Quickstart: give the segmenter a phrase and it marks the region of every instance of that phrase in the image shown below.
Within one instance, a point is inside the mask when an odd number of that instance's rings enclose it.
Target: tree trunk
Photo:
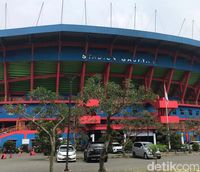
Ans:
[[[107,128],[106,132],[107,138],[106,137],[107,141],[104,143],[104,147],[101,153],[100,158],[99,164],[99,168],[98,172],[106,172],[105,165],[104,166],[105,158],[105,157],[107,153],[109,144],[110,144],[111,138],[112,129],[111,126],[111,122],[110,117],[112,116],[108,115],[107,118]]]
[[[51,150],[49,160],[49,172],[53,172],[54,159],[55,147],[55,134],[54,132],[52,137],[50,137]]]

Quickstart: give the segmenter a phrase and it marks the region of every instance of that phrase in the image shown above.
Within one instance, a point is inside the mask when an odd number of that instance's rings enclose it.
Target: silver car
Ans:
[[[150,142],[135,142],[133,145],[132,149],[132,153],[133,157],[141,157],[145,159],[151,158],[155,158],[155,156],[156,154],[156,156],[159,160],[161,158],[161,154],[159,150],[156,151],[158,152],[156,152],[154,156],[153,152],[151,148],[151,145],[154,145]]]
[[[67,147],[67,145],[61,145],[57,151],[56,157],[56,161],[59,162],[66,161]],[[69,145],[68,156],[68,161],[72,161],[75,162],[76,160],[76,152],[75,148],[71,145]]]

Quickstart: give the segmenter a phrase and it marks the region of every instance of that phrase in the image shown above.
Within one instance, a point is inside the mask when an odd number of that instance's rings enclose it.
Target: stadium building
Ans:
[[[46,88],[64,96],[66,100],[57,100],[57,102],[69,103],[69,81],[64,77],[69,74],[77,77],[73,81],[73,95],[75,95],[83,90],[85,80],[90,77],[96,74],[101,74],[105,84],[109,81],[113,81],[120,84],[126,79],[131,79],[135,85],[144,85],[146,89],[151,88],[154,92],[160,96],[154,105],[148,105],[147,109],[152,110],[160,117],[162,122],[166,121],[165,115],[166,101],[161,97],[164,97],[163,85],[165,84],[169,99],[168,109],[171,109],[169,115],[169,120],[177,122],[182,120],[195,119],[200,119],[200,41],[169,35],[142,31],[91,26],[71,25],[51,25],[49,26],[43,26],[14,29],[0,30],[0,147],[6,140],[12,140],[16,142],[16,146],[27,143],[30,147],[34,139],[36,131],[26,128],[27,119],[24,119],[17,115],[9,115],[5,110],[3,106],[6,104],[16,104],[21,103],[26,104],[28,109],[36,106],[39,102],[29,99],[28,92],[39,86]],[[90,126],[87,132],[103,132],[106,128],[106,118],[104,112],[97,112],[97,116],[99,120],[94,121],[89,118],[84,118],[83,123]],[[199,139],[194,133],[184,133],[187,140],[192,138]],[[112,127],[119,130],[121,126],[115,125]],[[120,114],[112,119],[115,120],[120,119]]]

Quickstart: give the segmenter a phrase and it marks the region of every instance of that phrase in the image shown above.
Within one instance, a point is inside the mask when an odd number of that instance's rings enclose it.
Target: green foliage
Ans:
[[[193,151],[199,151],[199,144],[198,143],[194,143],[192,146]]]
[[[132,150],[133,143],[132,140],[128,139],[126,143],[124,145],[124,151],[127,152],[131,152]]]
[[[7,152],[15,152],[16,148],[15,142],[11,141],[8,141],[4,143],[3,146],[3,150],[5,150]]]
[[[30,93],[30,98],[31,96],[33,100],[39,101],[40,104],[36,106],[32,109],[28,111],[26,105],[22,104],[12,105],[5,105],[5,109],[9,112],[10,115],[17,114],[21,115],[22,117],[27,118],[32,121],[36,128],[39,132],[44,132],[46,136],[44,137],[40,137],[42,143],[43,142],[51,144],[51,148],[49,160],[49,168],[50,172],[54,171],[53,170],[53,166],[55,150],[56,135],[57,131],[58,128],[62,128],[62,126],[66,125],[66,120],[69,115],[69,109],[68,105],[63,103],[61,104],[54,101],[58,98],[54,92],[44,89],[46,88],[38,87]],[[43,145],[41,146],[46,146],[47,150],[47,154],[49,149],[48,145]]]
[[[156,156],[156,153],[159,149],[157,145],[151,144],[153,145],[149,145],[151,146],[149,147],[152,152],[153,155]]]
[[[180,150],[182,146],[181,139],[181,135],[177,134],[172,134],[174,135],[170,135],[171,147],[172,149],[176,150]]]
[[[49,136],[43,131],[44,130],[38,129],[38,132],[36,136],[35,145],[35,151],[38,152],[43,152],[45,156],[46,155],[50,155],[51,149],[51,144],[49,140]],[[60,143],[58,139],[61,135],[56,132],[55,137],[56,142],[55,147],[56,148],[58,147]],[[46,123],[45,129],[46,127],[48,131],[49,130],[53,127],[53,124],[49,122],[50,123]]]
[[[160,152],[167,152],[167,145],[159,144],[157,144],[157,148],[158,148]]]

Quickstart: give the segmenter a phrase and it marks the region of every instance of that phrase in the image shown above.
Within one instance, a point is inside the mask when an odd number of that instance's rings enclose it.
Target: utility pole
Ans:
[[[85,16],[84,14],[85,20],[85,25],[87,25],[87,7],[86,0],[85,0],[84,5],[84,12]]]
[[[110,27],[112,27],[112,3],[110,3]]]
[[[70,89],[69,92],[70,90],[69,95],[69,109],[68,114],[69,112],[67,120],[67,142],[66,157],[66,162],[64,172],[71,172],[71,170],[69,170],[69,164],[68,166],[69,156],[69,151],[70,137],[69,138],[70,132],[70,126],[71,114],[72,98],[72,85],[73,81],[75,78],[75,76],[70,76],[67,78],[69,81],[69,85]]]
[[[192,38],[193,40],[194,28],[194,18],[192,21]]]
[[[63,14],[64,4],[64,0],[62,0],[61,7],[61,22],[59,23],[63,24]]]
[[[5,29],[7,29],[7,1],[5,4]]]
[[[155,33],[157,30],[156,26],[157,28],[157,10],[155,10],[155,31],[154,29]]]

